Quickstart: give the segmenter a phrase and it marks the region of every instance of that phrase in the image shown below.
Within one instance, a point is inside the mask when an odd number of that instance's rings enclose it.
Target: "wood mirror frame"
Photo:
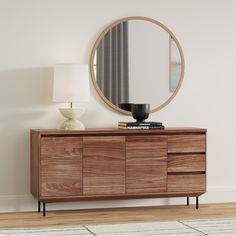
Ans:
[[[150,22],[155,24],[165,30],[169,34],[176,44],[177,48],[178,48],[181,60],[181,72],[179,82],[177,87],[171,96],[164,102],[160,105],[151,110],[150,113],[152,113],[158,111],[166,106],[171,102],[178,92],[182,84],[184,75],[185,65],[184,57],[182,49],[177,39],[170,29],[158,21],[147,17],[139,16],[131,16],[133,17],[128,17],[119,19],[110,24],[101,32],[94,45],[90,56],[90,73],[92,81],[93,84],[97,92],[101,98],[108,106],[121,113],[127,115],[131,115],[131,112],[121,109],[117,106],[115,105],[106,98],[96,82],[94,71],[94,56],[95,58],[97,48],[100,42],[107,32],[113,28],[115,26],[123,22],[130,20],[142,20]]]

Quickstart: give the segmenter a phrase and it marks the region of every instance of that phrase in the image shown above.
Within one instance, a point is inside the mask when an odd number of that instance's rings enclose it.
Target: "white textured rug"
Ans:
[[[61,235],[65,236],[69,235],[88,236],[161,236],[159,235],[168,236],[187,236],[185,235],[194,236],[202,236],[206,235],[213,236],[223,236],[232,235],[236,236],[236,219],[216,219],[214,220],[197,220],[177,221],[161,222],[139,223],[122,224],[106,225],[84,226],[78,227],[57,227],[43,228],[21,229],[0,229],[0,235],[14,235],[21,236],[26,235],[30,236],[35,235],[50,236]]]

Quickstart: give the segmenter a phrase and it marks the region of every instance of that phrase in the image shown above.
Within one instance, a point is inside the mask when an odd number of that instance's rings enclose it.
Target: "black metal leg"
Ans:
[[[41,212],[41,203],[38,199],[38,212]]]
[[[187,206],[189,206],[189,197],[187,197]]]
[[[196,209],[198,209],[199,202],[198,195],[196,198]]]
[[[43,216],[46,216],[46,203],[43,203]]]

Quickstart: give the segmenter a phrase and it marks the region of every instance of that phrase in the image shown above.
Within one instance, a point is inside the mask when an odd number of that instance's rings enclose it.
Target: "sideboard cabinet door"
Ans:
[[[82,195],[82,138],[78,137],[42,137],[41,140],[41,158],[40,162],[41,184],[40,189],[41,197],[61,197],[78,196]]]
[[[83,140],[83,195],[106,195],[125,194],[125,136],[94,136],[92,137],[84,137]]]
[[[159,136],[130,136],[126,137],[126,193],[130,194],[137,193],[156,193],[165,192],[167,188],[167,136],[163,135]]]

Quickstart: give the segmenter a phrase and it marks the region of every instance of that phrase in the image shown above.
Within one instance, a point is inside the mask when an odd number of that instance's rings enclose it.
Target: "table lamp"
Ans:
[[[70,103],[70,108],[59,108],[59,110],[63,116],[67,119],[61,124],[60,129],[65,130],[83,130],[86,128],[83,124],[78,118],[82,116],[85,111],[84,107],[74,108],[72,105],[73,102],[88,102],[90,93],[89,92],[89,70],[87,64],[58,64],[54,66],[54,71],[53,94],[53,101],[56,102],[66,103],[66,102]]]

